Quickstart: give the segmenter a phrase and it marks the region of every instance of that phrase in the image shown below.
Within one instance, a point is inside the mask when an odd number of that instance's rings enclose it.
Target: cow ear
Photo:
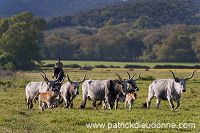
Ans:
[[[180,79],[179,78],[175,78],[175,82],[180,82]]]

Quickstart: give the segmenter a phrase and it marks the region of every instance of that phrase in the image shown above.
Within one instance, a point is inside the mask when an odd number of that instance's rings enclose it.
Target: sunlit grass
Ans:
[[[111,65],[115,66],[119,66],[120,68],[124,68],[125,65],[133,65],[148,66],[151,68],[152,68],[157,65],[175,65],[190,66],[200,65],[200,63],[181,63],[165,62],[167,63],[163,62],[162,63],[154,62],[150,62],[152,63],[148,62],[117,62],[101,61],[70,61],[62,60],[60,61],[64,64],[62,65],[66,65],[77,64],[81,66],[81,67],[86,66],[90,66],[95,67],[97,65],[103,65],[107,66],[107,67]],[[53,64],[54,64],[58,61],[54,60],[44,60],[44,65]]]
[[[0,121],[0,132],[15,132],[19,133],[24,132],[82,132],[151,132],[162,132],[166,133],[171,132],[200,132],[200,118],[199,114],[200,110],[200,95],[199,91],[200,77],[198,70],[192,79],[187,81],[187,92],[182,94],[181,105],[178,110],[174,111],[171,110],[168,101],[162,101],[158,111],[155,107],[155,99],[153,99],[150,109],[148,110],[142,108],[142,104],[146,101],[149,84],[154,80],[138,80],[137,84],[140,89],[138,92],[138,98],[134,103],[132,112],[124,109],[124,103],[119,103],[119,110],[102,110],[101,105],[97,111],[92,106],[92,102],[87,100],[86,109],[79,109],[82,102],[82,92],[80,86],[80,93],[74,100],[74,109],[64,109],[63,104],[54,110],[46,110],[41,112],[38,107],[38,103],[34,104],[33,110],[27,109],[25,99],[25,87],[28,82],[33,81],[43,81],[42,77],[38,71],[31,71],[29,72],[18,72],[12,80],[13,84],[7,88],[5,85],[4,89],[0,89],[0,110],[1,114]],[[141,77],[151,76],[155,78],[172,78],[172,74],[166,69],[149,69],[149,71],[145,71],[144,69],[134,69],[132,72],[127,69],[96,69],[96,68],[91,71],[82,71],[70,69],[65,69],[65,72],[69,74],[71,80],[81,80],[86,73],[87,75],[86,79],[117,79],[116,72],[123,78],[128,78],[126,71],[130,72],[131,75],[141,73]],[[195,128],[116,128],[108,129],[108,124],[121,123],[138,123],[173,123],[177,124],[182,123],[195,123]],[[177,77],[189,77],[194,70],[187,69],[181,70],[177,69],[173,69]],[[106,128],[87,128],[85,123],[106,123]],[[48,78],[52,80],[52,70],[44,70]],[[137,74],[136,76],[133,78],[137,78]],[[66,80],[63,82],[67,82],[67,78]]]

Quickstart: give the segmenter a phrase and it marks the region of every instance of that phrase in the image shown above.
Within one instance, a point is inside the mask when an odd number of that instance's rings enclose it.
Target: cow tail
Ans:
[[[38,92],[33,99],[36,104],[36,100],[37,100],[40,93]]]

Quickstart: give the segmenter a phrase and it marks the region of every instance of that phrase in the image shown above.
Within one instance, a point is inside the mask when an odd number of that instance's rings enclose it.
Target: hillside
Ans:
[[[177,1],[171,0],[164,0],[166,1],[162,1],[140,2],[131,2],[107,7],[96,10],[91,10],[87,12],[80,13],[76,15],[63,17],[51,18],[47,19],[48,28],[54,28],[70,26],[77,26],[82,25],[80,26],[97,27],[102,27],[106,25],[114,25],[125,22],[125,23],[129,23],[134,21],[140,17],[141,16],[147,16],[149,17],[152,24],[149,28],[153,28],[167,24],[180,24],[195,25],[199,25],[200,23],[200,1],[198,0],[175,0]]]
[[[49,1],[45,0],[0,0],[0,18],[3,17],[9,17],[13,15],[18,14],[25,11],[29,11],[33,13],[37,16],[43,17],[58,16],[62,16],[71,15],[85,11],[102,7],[109,6],[114,4],[118,4],[126,2],[148,1],[158,1],[156,0],[47,0]]]

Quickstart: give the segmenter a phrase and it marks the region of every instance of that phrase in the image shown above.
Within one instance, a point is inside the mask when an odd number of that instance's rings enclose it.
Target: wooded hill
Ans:
[[[96,28],[102,27],[108,25],[116,25],[120,23],[129,23],[134,21],[140,17],[141,16],[147,16],[150,18],[147,20],[145,20],[147,24],[146,23],[146,28],[156,28],[163,25],[168,24],[180,24],[195,25],[199,25],[200,23],[200,1],[198,0],[165,0],[163,1],[141,2],[130,2],[123,4],[116,5],[103,8],[96,10],[92,10],[75,15],[71,16],[61,17],[49,18],[47,19],[47,23],[48,29],[58,28],[59,27],[75,26],[79,26],[98,27]]]
[[[7,18],[0,19],[0,64],[3,68],[30,69],[35,60],[39,62],[43,59],[55,59],[60,58],[63,60],[82,60],[105,61],[135,61],[172,62],[200,62],[200,21],[199,0],[166,0],[166,1],[130,3],[112,6],[71,16],[47,19],[47,25],[48,29],[44,31],[46,25],[44,21],[30,12],[26,12]]]
[[[107,6],[120,4],[126,2],[126,3],[130,2],[147,1],[157,1],[155,0],[125,0],[127,1],[121,0],[0,0],[0,18],[3,17],[11,17],[12,15],[16,15],[22,12],[29,11],[33,13],[37,16],[43,17],[48,17],[52,16],[54,17],[61,16],[72,15],[89,10],[94,9],[105,7]]]

